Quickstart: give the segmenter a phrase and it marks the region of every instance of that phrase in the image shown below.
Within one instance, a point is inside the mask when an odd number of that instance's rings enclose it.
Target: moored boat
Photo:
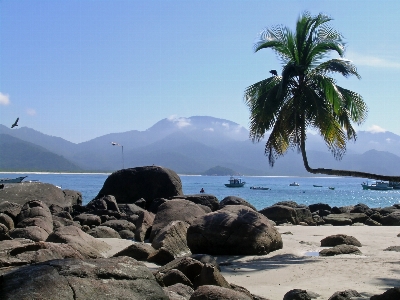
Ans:
[[[289,184],[289,186],[298,186],[300,185],[296,182],[292,182],[294,183]]]
[[[367,181],[367,183],[364,182],[361,184],[364,190],[391,190],[394,188],[391,186],[389,186],[389,183],[381,181],[378,181],[374,183],[369,185]]]
[[[229,183],[224,185],[227,187],[242,187],[244,186],[246,182],[243,181],[239,178],[231,177],[230,176]]]
[[[0,178],[0,184],[9,183],[20,183],[28,176],[21,176],[23,177],[11,178]]]

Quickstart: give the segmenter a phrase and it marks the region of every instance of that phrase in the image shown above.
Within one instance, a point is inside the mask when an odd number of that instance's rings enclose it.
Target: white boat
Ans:
[[[250,189],[257,190],[269,190],[269,188],[267,187],[253,186],[251,187],[250,188]]]
[[[381,181],[377,181],[374,183],[369,185],[367,181],[367,183],[364,182],[361,184],[364,190],[391,190],[394,188],[391,186],[389,186],[389,183]]]
[[[21,176],[23,177],[11,178],[0,178],[0,184],[9,183],[21,183],[23,179],[24,179],[28,176]]]
[[[296,182],[294,182],[289,185],[291,186],[298,186],[300,185]]]
[[[246,182],[243,181],[239,178],[231,177],[230,176],[229,183],[224,185],[227,187],[242,187],[244,186]]]

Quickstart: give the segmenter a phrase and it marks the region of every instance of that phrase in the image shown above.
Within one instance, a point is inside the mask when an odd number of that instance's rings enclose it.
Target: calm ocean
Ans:
[[[262,209],[279,201],[291,200],[301,204],[307,205],[320,202],[328,204],[332,206],[339,206],[354,205],[362,202],[370,207],[381,207],[390,206],[400,202],[400,190],[382,191],[363,190],[361,184],[364,180],[360,178],[328,177],[241,177],[246,183],[245,187],[239,188],[228,188],[223,185],[228,182],[229,176],[188,176],[182,175],[181,178],[184,194],[197,194],[203,187],[206,193],[214,195],[220,200],[227,196],[232,195],[240,197],[248,201],[258,209]],[[1,173],[0,178],[14,178],[20,176],[29,176],[24,180],[37,180],[42,182],[49,183],[59,186],[63,189],[70,189],[80,191],[83,197],[83,204],[86,204],[96,196],[109,174],[69,174],[47,173]],[[270,188],[270,190],[252,190],[249,186],[261,186]],[[301,186],[295,187],[288,185],[293,182],[297,182]],[[323,187],[313,187],[313,185],[319,185]],[[334,190],[327,188],[332,186]]]

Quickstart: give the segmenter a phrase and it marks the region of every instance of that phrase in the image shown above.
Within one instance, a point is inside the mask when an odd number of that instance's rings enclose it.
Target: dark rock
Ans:
[[[165,273],[169,270],[176,269],[180,271],[192,282],[194,281],[195,277],[197,277],[200,273],[202,269],[203,265],[204,264],[192,258],[188,257],[182,257],[180,258],[174,259],[174,260],[166,264],[158,269],[157,272],[161,273]]]
[[[367,214],[361,213],[342,213],[340,214],[331,214],[325,217],[323,217],[324,221],[328,224],[331,224],[335,226],[339,226],[350,225],[353,223],[364,223],[368,218]]]
[[[109,250],[110,246],[104,242],[100,241],[79,229],[78,227],[72,226],[65,226],[59,228],[49,235],[46,241],[48,242],[61,243],[65,243],[69,245],[80,253],[83,257],[88,258],[96,258],[103,257],[101,253]]]
[[[374,212],[365,204],[360,203],[356,205],[355,205],[353,209],[350,210],[350,213],[364,213],[368,215],[368,216],[372,214]]]
[[[68,198],[66,199],[64,194],[62,190],[54,185],[47,183],[36,182],[36,183],[27,183],[23,183],[11,185],[6,188],[0,190],[0,202],[7,201],[23,205],[27,202],[31,200],[38,200],[44,202],[48,206],[55,204],[62,207],[68,207],[73,205],[72,199]]]
[[[350,212],[354,207],[355,206],[351,206],[337,207],[335,206],[334,208],[333,206],[331,210],[332,214],[339,214],[346,213],[350,213]]]
[[[101,219],[99,216],[91,214],[89,214],[83,213],[85,214],[80,214],[72,219],[77,222],[78,222],[82,225],[86,225],[90,226],[94,225],[95,226],[99,226],[101,223]]]
[[[172,221],[183,221],[189,224],[193,223],[195,219],[205,215],[205,212],[197,205],[189,201],[185,200],[169,200],[160,206],[156,215],[154,219],[149,240],[152,241],[159,231],[166,226]]]
[[[252,298],[243,293],[236,291],[232,289],[213,285],[203,285],[196,289],[195,291],[190,298],[190,300],[226,300],[233,300],[231,299],[240,300],[252,300]]]
[[[386,291],[382,294],[378,295],[375,295],[370,298],[370,300],[396,300],[400,299],[400,287],[395,287]]]
[[[231,286],[230,285],[222,275],[219,270],[212,265],[206,263],[205,265],[204,263],[200,273],[195,279],[193,283],[196,287],[202,286],[205,285],[213,285],[227,288],[231,288]]]
[[[111,220],[101,224],[103,226],[107,226],[113,229],[118,232],[124,230],[130,230],[131,232],[135,232],[136,228],[135,224],[132,223],[126,220]]]
[[[145,166],[120,170],[111,174],[106,180],[102,188],[96,198],[99,198],[105,195],[113,195],[118,203],[132,203],[144,197],[147,203],[146,207],[148,207],[155,198],[167,198],[182,195],[182,184],[178,175],[173,171],[169,169],[157,166]]]
[[[361,297],[362,295],[355,290],[346,290],[344,291],[336,292],[327,300],[350,300],[354,298],[352,297]]]
[[[391,213],[381,218],[381,221],[382,225],[387,226],[400,226],[400,210]]]
[[[149,238],[153,224],[155,216],[152,212],[144,211],[139,214],[138,213],[138,218],[136,222],[135,239],[138,241],[142,242],[147,239]]]
[[[177,199],[190,201],[196,204],[205,206],[210,207],[211,211],[215,211],[219,209],[219,202],[217,198],[213,195],[207,194],[197,194],[193,195],[185,195],[172,197],[171,200]]]
[[[169,200],[162,198],[157,198],[152,201],[152,202],[147,208],[148,211],[154,214],[157,214],[158,208],[161,205],[167,201]]]
[[[56,216],[53,216],[53,225],[55,220],[56,221],[59,222],[61,226],[77,226],[79,228],[83,227],[80,224],[80,223],[74,221],[68,218],[64,218]]]
[[[13,238],[13,239],[20,238],[29,239],[36,242],[40,241],[44,241],[48,238],[49,234],[49,233],[44,230],[43,228],[35,226],[28,226],[24,228],[16,228],[10,231],[9,232],[9,236]]]
[[[184,284],[192,288],[193,288],[193,285],[191,281],[180,271],[176,269],[171,269],[173,270],[168,270],[162,277],[161,279],[163,284],[163,286],[170,286],[179,283]]]
[[[344,254],[353,254],[360,255],[362,254],[360,250],[355,246],[349,245],[339,245],[332,248],[326,249],[321,250],[319,253],[320,256],[332,256]]]
[[[134,240],[135,238],[135,233],[129,230],[122,230],[118,232],[119,236],[123,239],[125,239]]]
[[[10,230],[14,229],[14,222],[12,218],[8,215],[4,213],[0,213],[0,224],[2,224],[6,226],[8,230]]]
[[[167,293],[170,299],[171,300],[189,300],[194,291],[192,288],[186,285],[179,283],[166,287],[163,288],[166,293]]]
[[[382,226],[382,224],[376,221],[371,218],[370,218],[366,220],[364,224],[370,226]]]
[[[278,224],[289,223],[298,225],[299,221],[297,217],[296,211],[293,207],[280,205],[274,205],[269,207],[268,207],[261,210],[259,212],[269,219],[272,220]]]
[[[382,251],[391,251],[400,252],[400,246],[391,246],[387,248]]]
[[[298,289],[294,289],[292,290],[291,290],[284,295],[283,300],[311,300],[311,298],[307,292],[306,290]]]
[[[12,239],[9,234],[9,230],[4,224],[0,223],[0,241],[6,240],[10,240]]]
[[[3,213],[9,216],[14,220],[16,220],[17,215],[19,214],[22,208],[22,206],[23,205],[15,203],[6,201],[1,202],[0,200],[0,213]],[[25,204],[24,202],[23,204]]]
[[[228,205],[243,205],[248,207],[256,211],[257,211],[257,209],[247,201],[239,197],[235,196],[227,196],[219,203],[219,207],[222,208]]]
[[[150,254],[151,254],[156,251],[152,246],[147,244],[141,243],[135,243],[115,254],[114,256],[128,256],[140,261],[146,261]]]
[[[268,219],[261,214],[245,206],[237,205],[229,205],[220,210],[208,214],[198,218],[194,222],[189,228],[187,234],[187,242],[189,247],[193,253],[202,253],[228,255],[251,255],[266,254],[272,251],[282,248],[282,240],[278,231],[270,223]]]
[[[293,208],[298,208],[299,206],[299,204],[297,202],[293,201],[281,201],[276,203],[273,205],[281,206],[285,206]]]
[[[158,265],[164,265],[174,260],[175,258],[174,253],[171,252],[171,250],[163,247],[160,247],[162,248],[156,250],[149,255],[147,259],[148,262],[150,262],[154,263]]]
[[[120,212],[119,209],[118,205],[114,196],[110,195],[105,195],[105,196],[94,199],[89,202],[86,206],[89,212],[90,211],[99,211],[97,210],[104,211],[108,211],[106,210]]]
[[[357,247],[361,247],[362,246],[360,242],[354,237],[352,236],[348,236],[344,234],[339,234],[335,235],[332,235],[325,238],[321,240],[321,247],[331,247],[343,244],[357,246]]]
[[[308,206],[308,207],[312,213],[318,211],[324,210],[329,211],[331,211],[331,209],[330,205],[322,203],[315,203],[317,204],[312,204]]]
[[[73,205],[82,205],[82,196],[81,192],[73,190],[65,189],[64,188],[63,192],[66,203],[71,203],[71,207]]]
[[[152,242],[153,248],[157,249],[164,248],[169,250],[169,251],[175,258],[191,254],[190,249],[188,248],[186,235],[189,225],[188,223],[181,221],[171,221],[166,227],[162,228],[154,238]]]
[[[142,198],[134,202],[134,204],[144,209],[145,209],[146,205],[146,200]]]
[[[35,298],[31,291],[35,291],[35,295],[40,295],[40,299],[86,299],[109,300],[111,294],[113,299],[127,299],[168,300],[168,298],[147,267],[142,263],[128,257],[116,257],[114,258],[106,258],[92,259],[88,261],[75,259],[53,260],[33,265],[20,268],[17,270],[3,275],[0,290],[3,299],[8,300],[15,299],[26,300]]]
[[[106,226],[100,226],[96,227],[87,231],[87,235],[88,234],[96,238],[116,238],[120,239],[121,237],[118,232],[111,228]]]

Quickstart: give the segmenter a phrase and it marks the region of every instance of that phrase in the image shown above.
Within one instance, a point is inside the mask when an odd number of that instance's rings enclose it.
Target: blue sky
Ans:
[[[361,94],[370,109],[368,119],[358,130],[385,130],[400,134],[398,88],[400,84],[400,17],[400,1],[344,1],[226,0],[148,0],[142,1],[96,0],[0,0],[0,124],[10,126],[19,117],[19,125],[29,127],[49,135],[57,136],[76,143],[86,141],[101,135],[132,130],[145,130],[161,119],[170,117],[211,116],[230,120],[248,128],[249,112],[243,100],[243,93],[246,87],[269,76],[269,69],[281,69],[281,63],[270,49],[253,53],[253,45],[262,29],[279,24],[293,28],[300,13],[308,9],[313,15],[323,12],[335,19],[329,24],[344,35],[347,45],[346,58],[352,60],[363,79],[339,79],[340,85]]]

